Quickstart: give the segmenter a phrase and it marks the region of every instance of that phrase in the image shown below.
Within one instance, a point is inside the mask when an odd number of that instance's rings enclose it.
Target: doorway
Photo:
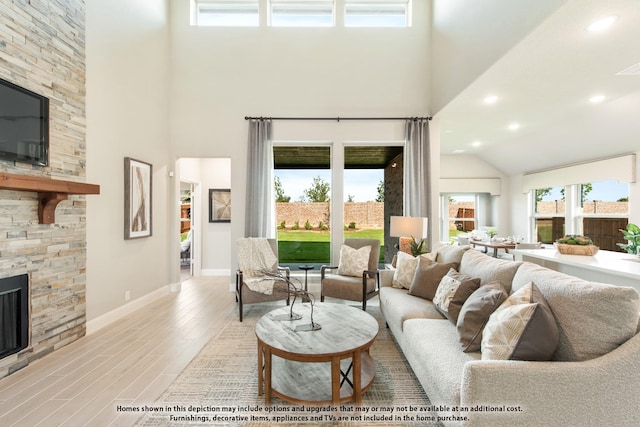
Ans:
[[[194,236],[193,229],[193,208],[194,186],[191,182],[180,181],[180,217],[179,221],[180,243],[180,271],[181,281],[193,275],[193,264],[192,260]]]
[[[180,158],[177,162],[177,168],[179,172],[180,192],[180,217],[187,203],[183,203],[183,187],[185,192],[190,191],[190,215],[189,222],[191,235],[190,252],[190,265],[188,266],[180,259],[180,273],[190,276],[214,276],[231,274],[231,223],[229,211],[226,218],[219,218],[210,210],[215,206],[216,200],[211,194],[226,193],[230,202],[231,198],[231,158]],[[182,240],[184,231],[179,229]],[[181,217],[179,226],[183,228],[182,221]],[[229,204],[228,210],[233,210]]]

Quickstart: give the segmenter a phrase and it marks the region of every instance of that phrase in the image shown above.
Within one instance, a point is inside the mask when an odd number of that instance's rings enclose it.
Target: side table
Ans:
[[[301,265],[300,264],[299,269],[304,271],[305,272],[304,289],[306,291],[308,291],[308,279],[307,274],[309,270],[313,270],[315,267],[312,265]]]

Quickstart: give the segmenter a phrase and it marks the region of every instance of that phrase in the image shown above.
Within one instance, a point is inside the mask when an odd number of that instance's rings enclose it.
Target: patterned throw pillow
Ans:
[[[552,312],[536,285],[530,282],[510,296],[490,317],[483,332],[481,347],[483,360],[518,360],[541,361],[551,360],[556,350],[559,339],[559,332]]]
[[[338,275],[362,277],[363,271],[368,270],[369,259],[371,250],[371,246],[364,246],[358,249],[353,248],[347,245],[342,244],[340,252],[340,257],[338,269]]]
[[[400,251],[397,255],[397,261],[392,282],[392,287],[399,288],[409,289],[416,270],[419,258]]]
[[[450,320],[456,324],[462,306],[467,299],[480,285],[480,278],[472,278],[461,273],[456,272],[452,267],[447,274],[442,279],[439,284],[434,297],[433,302],[436,308]]]
[[[456,325],[460,342],[464,352],[474,352],[480,350],[483,330],[491,314],[508,298],[508,294],[502,285],[497,281],[493,281],[481,286],[475,291],[471,295],[465,302],[462,307]]]

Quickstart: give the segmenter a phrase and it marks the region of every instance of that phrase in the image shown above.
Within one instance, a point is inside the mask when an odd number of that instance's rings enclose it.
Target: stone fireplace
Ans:
[[[30,329],[26,347],[10,354],[0,354],[0,378],[6,376],[65,345],[85,335],[86,313],[85,301],[86,293],[86,205],[84,196],[70,196],[58,204],[54,224],[41,224],[38,218],[38,193],[12,190],[0,190],[0,278],[19,276],[28,277],[28,305]],[[0,78],[50,98],[50,129],[49,166],[44,167],[0,160],[0,173],[84,182],[86,154],[85,104],[85,0],[52,0],[33,2],[22,1],[6,2],[0,10],[0,26],[4,29],[0,34]],[[6,304],[12,304],[13,299],[7,299]]]
[[[27,348],[29,337],[29,325],[30,321],[29,304],[30,299],[29,296],[28,275],[24,274],[22,275],[0,279],[0,359]]]

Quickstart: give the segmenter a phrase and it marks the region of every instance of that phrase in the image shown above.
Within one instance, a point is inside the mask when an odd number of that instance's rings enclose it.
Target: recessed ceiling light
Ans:
[[[483,102],[487,104],[493,104],[497,102],[498,98],[496,95],[489,95],[483,99]]]
[[[455,154],[463,153],[467,150],[463,149],[457,149],[452,152]]]
[[[595,104],[600,103],[605,100],[605,96],[603,95],[595,95],[589,98],[589,102],[593,103]]]
[[[617,16],[613,15],[605,17],[591,23],[587,28],[588,31],[593,32],[601,32],[606,30],[617,20]]]
[[[475,141],[474,141],[470,144],[474,147],[478,147],[482,145],[482,142],[477,140]]]
[[[518,130],[520,128],[520,124],[515,122],[508,125],[508,129],[512,131]]]

